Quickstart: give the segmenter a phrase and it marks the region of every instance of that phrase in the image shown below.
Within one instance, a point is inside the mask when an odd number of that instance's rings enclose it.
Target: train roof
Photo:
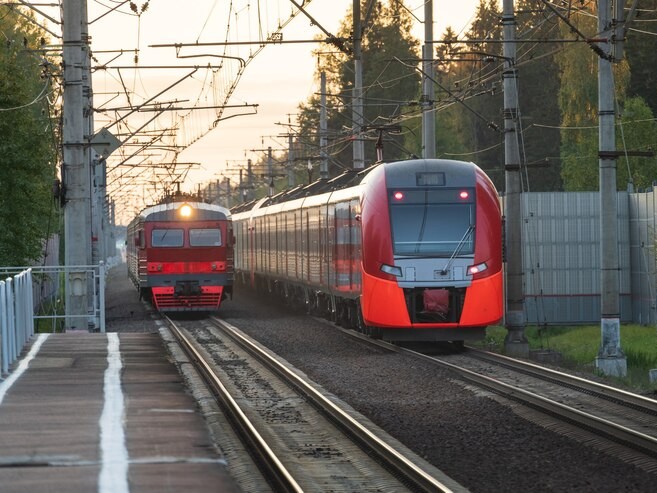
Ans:
[[[446,159],[413,159],[385,163],[377,163],[360,171],[348,170],[331,180],[321,179],[307,185],[298,186],[269,197],[253,200],[236,206],[231,209],[233,214],[258,210],[270,206],[294,201],[298,199],[308,198],[342,190],[353,187],[365,182],[368,175],[380,166],[385,167],[387,177],[398,185],[406,182],[410,186],[416,186],[416,173],[427,170],[432,172],[438,161],[442,171],[448,172],[450,179],[450,186],[460,186],[471,183],[475,169],[479,169],[475,163]]]
[[[186,201],[184,202],[168,202],[147,207],[141,211],[137,217],[143,220],[154,221],[177,220],[175,213],[182,205],[186,204],[192,207],[196,212],[194,219],[199,220],[218,220],[231,218],[231,213],[227,208],[217,205],[194,201]]]
[[[329,180],[321,179],[306,185],[300,185],[272,196],[248,202],[235,206],[231,210],[234,214],[283,203],[299,199],[344,189],[359,184],[365,174],[369,173],[376,166],[373,166],[361,171],[348,170],[334,178]]]

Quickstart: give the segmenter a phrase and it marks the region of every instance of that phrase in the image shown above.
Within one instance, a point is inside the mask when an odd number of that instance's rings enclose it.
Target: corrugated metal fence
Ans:
[[[600,317],[600,251],[599,196],[597,192],[546,192],[523,194],[524,227],[523,232],[524,280],[528,323],[569,324],[599,323]],[[655,284],[656,276],[655,245],[655,231],[657,224],[657,206],[655,190],[639,193],[618,192],[617,196],[620,279],[621,321],[654,325],[657,321]]]

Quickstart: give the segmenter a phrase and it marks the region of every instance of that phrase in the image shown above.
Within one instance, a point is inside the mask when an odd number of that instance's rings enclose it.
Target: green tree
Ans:
[[[590,190],[597,186],[598,181],[597,138],[597,57],[584,42],[570,44],[556,58],[561,74],[561,81],[559,93],[559,105],[562,117],[561,148],[561,172],[565,190]],[[569,18],[580,32],[595,32],[597,22],[594,16],[579,15]],[[564,38],[572,37],[569,26],[562,24],[561,33]]]
[[[439,85],[443,88],[440,92],[444,110],[439,110],[437,116],[438,147],[446,158],[455,156],[475,161],[487,171],[501,190],[504,185],[503,113],[503,44],[498,1],[481,0],[473,23],[466,35],[467,44],[449,42],[456,37],[450,28],[443,37],[448,43],[437,48]],[[559,72],[554,59],[555,44],[531,42],[537,38],[559,38],[558,22],[536,9],[535,1],[523,0],[517,4],[516,15],[518,44],[515,62],[518,76],[518,108],[519,114],[521,162],[527,165],[527,172],[522,174],[529,180],[525,187],[531,190],[556,190],[561,188],[559,153],[560,136],[557,127],[560,121],[557,99],[559,83]],[[458,146],[453,150],[447,150],[448,146]]]
[[[628,90],[628,95],[642,97],[654,114],[657,114],[657,92],[655,88],[657,84],[657,51],[655,47],[655,37],[657,33],[657,0],[642,0],[636,17],[627,34],[627,40],[625,48],[625,55],[629,63],[631,75]]]
[[[561,171],[564,189],[572,191],[579,190],[598,190],[598,146],[598,57],[584,41],[577,43],[572,43],[556,57],[561,73],[561,81],[559,95],[559,102],[562,118],[561,147]],[[584,7],[570,19],[580,32],[594,34],[597,29],[597,12],[594,6],[587,11]],[[627,63],[614,64],[615,93],[618,104],[623,104],[630,77]],[[570,26],[562,24],[561,30],[563,38],[572,37]],[[625,183],[618,179],[619,189],[625,189]]]
[[[376,161],[376,150],[375,145],[379,132],[375,127],[383,127],[397,122],[410,98],[418,94],[420,76],[417,71],[400,61],[416,60],[418,56],[418,42],[411,34],[412,18],[400,0],[390,0],[386,4],[377,2],[365,26],[362,39],[364,117],[365,124],[369,129],[366,134],[365,157],[366,165]],[[354,82],[353,60],[348,54],[335,51],[327,55],[321,55],[321,65],[318,69],[317,78],[322,70],[327,74],[327,91],[332,97],[328,97],[329,142],[333,175],[341,168],[346,169],[351,168],[352,156],[351,136],[352,120],[352,98]],[[308,155],[318,156],[319,97],[315,96],[300,105],[299,123],[301,127],[302,142],[306,143]],[[385,159],[389,161],[407,156],[409,152],[403,145],[403,136],[384,132]],[[350,11],[343,21],[337,33],[338,37],[349,38],[352,30],[353,16]],[[367,12],[364,5],[361,12]]]
[[[435,77],[436,153],[437,157],[472,160],[488,172],[499,188],[503,183],[503,152],[500,115],[502,107],[501,76],[502,61],[500,40],[499,7],[495,0],[480,0],[473,22],[465,36],[465,43],[457,42],[458,36],[451,27],[447,28],[442,37],[444,43],[437,45],[435,52]],[[421,112],[414,110],[417,116],[408,123],[413,130],[405,145],[419,154],[421,147]]]
[[[519,110],[522,133],[521,145],[522,161],[526,166],[526,189],[533,191],[553,191],[562,189],[561,170],[559,155],[560,143],[560,133],[558,129],[561,117],[558,102],[558,98],[560,82],[559,71],[554,54],[559,48],[559,44],[550,42],[533,42],[533,40],[545,40],[560,38],[559,20],[553,16],[546,16],[544,11],[535,8],[536,4],[533,0],[520,0],[517,5],[517,38],[524,41],[517,48],[517,65],[519,85]]]
[[[503,106],[503,98],[501,72],[502,38],[499,4],[496,0],[480,0],[473,22],[465,37],[470,41],[468,55],[471,61],[463,62],[462,78],[457,82],[461,97],[472,111],[461,111],[467,122],[462,127],[467,133],[472,150],[476,152],[472,160],[487,171],[499,189],[503,189],[504,177],[503,171],[504,153],[501,115]]]
[[[48,64],[36,51],[40,46],[43,33],[27,20],[4,8],[5,14],[0,20],[0,30],[5,38],[0,48],[0,265],[23,265],[41,255],[42,241],[47,237],[53,203],[52,188],[56,158],[56,149],[47,96],[51,95],[52,89],[49,77],[45,74]]]
[[[619,124],[616,131],[617,139],[617,148],[622,153],[626,148],[629,152],[633,150],[644,151],[654,150],[657,146],[657,127],[652,110],[641,97],[633,97],[626,100],[618,118]],[[657,179],[657,157],[640,157],[620,156],[617,163],[617,180],[619,189],[623,189],[627,183],[632,183],[634,187],[641,188],[651,187],[653,180]]]
[[[436,50],[434,78],[436,82],[434,108],[436,124],[436,157],[449,158],[469,159],[465,157],[471,149],[467,137],[468,133],[464,130],[465,122],[463,115],[464,108],[459,101],[459,91],[454,85],[462,75],[460,62],[461,52],[465,46],[456,41],[458,36],[451,27],[448,27],[442,37],[446,42],[437,46]],[[422,112],[419,104],[406,108],[404,117],[405,137],[404,146],[415,155],[421,155],[422,149]]]

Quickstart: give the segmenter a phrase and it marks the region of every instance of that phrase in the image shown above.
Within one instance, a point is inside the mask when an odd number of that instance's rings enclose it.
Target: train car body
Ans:
[[[412,160],[377,165],[360,174],[349,187],[277,203],[265,198],[247,211],[235,212],[233,218],[237,240],[236,259],[236,278],[255,287],[279,294],[293,303],[374,336],[394,341],[460,341],[482,337],[486,326],[499,322],[503,315],[502,235],[501,213],[496,189],[483,171],[472,163],[446,160]]]
[[[127,252],[128,274],[143,298],[150,300],[158,311],[166,312],[181,311],[214,311],[219,309],[222,300],[232,295],[234,273],[233,268],[233,246],[234,238],[230,211],[224,207],[198,202],[169,202],[145,208],[127,227]]]

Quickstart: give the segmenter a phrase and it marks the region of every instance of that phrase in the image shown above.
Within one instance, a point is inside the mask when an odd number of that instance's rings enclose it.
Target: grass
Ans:
[[[45,318],[43,319],[34,319],[34,327],[35,333],[59,333],[64,331],[64,318]],[[57,299],[57,300],[44,303],[40,308],[37,315],[50,317],[57,316],[62,316],[64,313],[64,305],[61,299]]]
[[[51,299],[44,301],[39,308],[37,315],[50,317],[52,318],[35,319],[34,323],[35,333],[59,333],[64,331],[64,318],[58,318],[64,315],[65,310],[63,293],[65,293],[65,277],[63,272],[59,272],[57,281],[59,286],[57,295]],[[43,275],[44,278],[49,279],[48,276]],[[38,277],[35,282],[39,281]]]
[[[529,342],[530,350],[551,350],[560,352],[562,357],[561,366],[578,371],[596,374],[595,361],[601,342],[601,330],[599,326],[555,327],[542,327],[530,326],[524,331]],[[628,386],[640,392],[657,392],[657,383],[649,383],[649,369],[657,369],[657,328],[635,325],[621,325],[621,347],[627,359],[628,375],[623,378],[606,377],[611,380]],[[476,345],[495,352],[504,352],[504,339],[507,332],[504,327],[494,326],[488,328],[485,340]]]

